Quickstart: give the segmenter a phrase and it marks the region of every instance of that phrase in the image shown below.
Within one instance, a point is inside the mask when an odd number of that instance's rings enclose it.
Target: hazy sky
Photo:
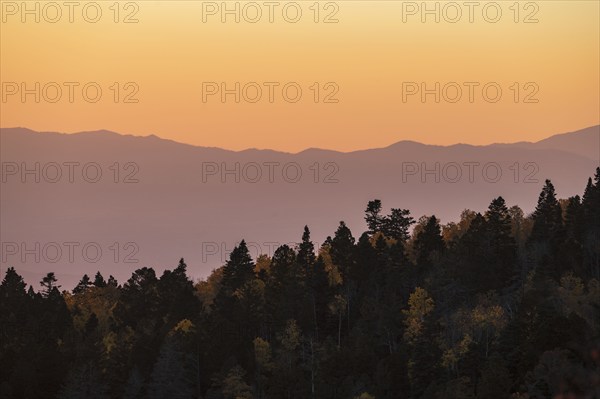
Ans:
[[[151,1],[121,2],[115,6],[113,1],[80,2],[71,9],[63,3],[1,2],[2,18],[0,46],[2,93],[0,126],[69,132],[103,129],[139,135],[153,134],[191,144],[238,149],[252,147],[294,151],[314,147],[349,150],[384,146],[405,139],[437,144],[508,142],[540,139],[554,133],[570,131],[600,123],[599,1],[570,1],[426,2],[431,14],[423,13],[422,1],[341,1],[253,2]],[[223,3],[230,10],[239,10],[239,23],[235,14],[223,14]],[[230,92],[222,102],[222,82]],[[33,13],[23,13],[24,3]],[[97,88],[103,92],[95,103]],[[431,91],[422,99],[423,88]]]

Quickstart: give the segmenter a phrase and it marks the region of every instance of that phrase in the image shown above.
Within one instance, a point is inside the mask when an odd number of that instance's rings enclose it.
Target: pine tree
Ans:
[[[572,271],[581,276],[585,276],[586,272],[583,263],[583,246],[582,244],[584,231],[583,216],[583,208],[581,202],[580,197],[577,195],[567,199],[564,203],[564,238],[560,244],[560,252],[559,250],[560,261],[563,265],[563,269]]]
[[[307,284],[309,289],[312,312],[312,322],[315,340],[318,340],[320,335],[320,329],[325,323],[330,294],[329,277],[322,257],[318,257],[314,264],[309,270],[307,277]]]
[[[304,271],[296,261],[296,255],[293,249],[286,245],[282,245],[274,252],[271,264],[270,273],[266,295],[266,303],[270,310],[272,319],[281,323],[291,318],[298,319],[306,319],[308,315],[305,313],[310,309],[305,304],[305,289],[303,283],[305,279]]]
[[[489,251],[486,255],[486,261],[488,269],[485,273],[488,282],[485,289],[499,289],[508,285],[513,277],[517,274],[516,262],[517,258],[517,250],[516,243],[512,235],[512,222],[510,214],[503,197],[498,197],[491,202],[485,215],[486,221],[485,231],[486,239]]]
[[[247,311],[252,305],[252,298],[263,295],[264,283],[256,278],[254,271],[255,266],[249,253],[245,241],[243,240],[232,251],[228,260],[222,269],[222,278],[212,306],[210,315],[211,325],[209,332],[210,336],[210,356],[217,356],[221,359],[227,359],[231,357],[239,359],[242,364],[247,364],[251,351],[251,343],[248,339],[256,337],[256,324],[261,320],[250,320],[254,313],[255,307],[251,315]],[[262,306],[261,302],[255,305]]]
[[[415,248],[417,265],[423,270],[429,269],[433,264],[434,260],[442,254],[445,249],[445,245],[441,233],[441,228],[438,220],[435,215],[428,218],[424,227],[417,235],[415,241]]]
[[[118,285],[118,283],[116,279],[111,275],[110,274],[107,284],[107,286],[115,287],[115,289]]]
[[[314,331],[315,337],[318,335],[317,300],[317,294],[315,287],[327,279],[325,275],[319,273],[325,271],[320,268],[316,267],[316,257],[314,249],[314,245],[310,239],[310,231],[306,225],[302,237],[302,241],[299,246],[296,261],[298,265],[298,277],[303,279],[300,285],[303,291],[302,303],[300,313],[297,317],[303,327],[310,331]]]
[[[555,190],[550,180],[546,180],[545,185],[540,194],[536,208],[532,216],[533,222],[532,231],[528,242],[530,251],[533,255],[537,266],[537,274],[539,278],[553,278],[557,279],[563,274],[565,265],[560,261],[559,250],[564,234],[562,213],[562,209],[556,197]]]
[[[113,314],[117,322],[121,325],[135,327],[140,324],[154,320],[160,307],[160,300],[157,290],[158,281],[155,272],[152,268],[144,267],[133,272],[132,275],[123,286],[119,300],[115,307]]]
[[[9,267],[6,272],[5,276],[0,285],[0,363],[3,369],[0,373],[0,386],[3,381],[8,381],[13,373],[12,371],[18,363],[18,357],[14,355],[20,352],[19,350],[24,344],[24,328],[27,322],[31,309],[33,298],[28,295],[25,290],[26,285],[22,277],[17,273],[13,267]],[[18,375],[12,378],[21,379]],[[2,395],[2,389],[0,389],[0,398]],[[10,397],[7,392],[5,397]],[[8,385],[5,389],[10,389]]]
[[[409,233],[408,231],[411,225],[415,223],[414,219],[410,215],[410,211],[406,209],[402,209],[392,208],[389,216],[384,219],[382,230],[386,236],[402,242],[405,242],[409,237]]]
[[[95,276],[93,284],[95,287],[102,288],[107,286],[107,284],[104,279],[101,273],[98,271]]]
[[[44,288],[41,292],[42,296],[44,297],[48,297],[53,290],[56,290],[62,286],[56,284],[57,280],[54,272],[50,272],[41,280],[40,285]]]
[[[339,267],[343,277],[347,276],[349,270],[352,266],[354,254],[354,249],[355,240],[350,230],[343,221],[341,221],[331,242],[331,255],[333,263]]]
[[[455,256],[450,263],[452,269],[453,275],[457,278],[471,291],[487,290],[490,283],[495,277],[488,278],[491,271],[486,270],[489,262],[493,261],[490,257],[487,242],[487,223],[484,217],[480,213],[476,213],[470,222],[468,230],[459,238],[457,244],[452,248]],[[482,279],[486,281],[485,285],[482,290],[481,284]]]
[[[596,226],[596,227],[600,227],[600,212],[599,208],[600,204],[600,167],[597,167],[595,173],[593,183],[591,179],[588,180],[588,184],[586,188],[584,193],[583,200],[585,203],[586,213],[586,217],[591,218],[590,223]]]
[[[76,287],[73,288],[72,292],[75,294],[81,294],[86,292],[88,288],[92,286],[92,282],[91,282],[89,277],[86,273],[84,275]]]
[[[372,201],[369,201],[367,207],[365,211],[365,220],[369,229],[368,232],[369,234],[373,234],[382,230],[384,223],[384,218],[380,215],[382,208],[382,204],[380,200],[376,199]]]
[[[572,197],[568,198],[565,211],[564,212],[564,221],[567,237],[571,238],[575,240],[581,241],[583,230],[583,226],[581,225],[583,213],[583,210],[580,197],[577,195]]]
[[[177,266],[173,271],[165,270],[158,282],[157,287],[157,292],[160,303],[160,313],[164,315],[163,318],[166,319],[168,324],[173,324],[183,319],[190,318],[194,315],[197,305],[197,298],[194,292],[193,284],[187,275],[187,265],[182,257]]]
[[[600,279],[600,247],[598,243],[600,240],[600,167],[595,170],[594,184],[589,178],[582,200],[582,219],[583,230],[582,237],[583,267],[586,275],[592,278]]]
[[[310,231],[307,225],[306,227],[305,225],[304,230],[302,237],[302,241],[300,245],[299,244],[297,259],[298,263],[306,270],[310,269],[310,268],[314,263],[316,259],[314,249],[314,245],[310,239]]]
[[[238,246],[236,246],[230,254],[230,258],[226,263],[223,269],[223,277],[221,283],[222,289],[226,295],[230,296],[247,281],[254,278],[254,264],[250,255],[246,244],[243,239]]]
[[[2,300],[1,304],[8,300],[13,299],[18,300],[23,298],[27,292],[25,290],[26,284],[21,276],[15,271],[14,267],[9,267],[6,271],[5,277],[0,285],[0,297]]]
[[[562,210],[556,196],[555,189],[550,180],[546,180],[542,191],[539,196],[537,205],[532,216],[534,223],[530,238],[530,243],[544,244],[548,244],[554,241],[562,229]]]

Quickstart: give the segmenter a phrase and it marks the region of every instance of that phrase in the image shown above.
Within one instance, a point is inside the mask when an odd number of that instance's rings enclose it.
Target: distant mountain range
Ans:
[[[122,283],[137,267],[152,266],[158,270],[175,266],[181,257],[185,258],[190,274],[201,278],[223,263],[232,247],[244,237],[255,257],[260,252],[270,254],[277,243],[299,242],[304,224],[309,225],[316,245],[333,234],[340,220],[345,220],[357,238],[366,228],[363,217],[367,201],[380,198],[386,211],[391,207],[408,208],[416,219],[425,214],[435,214],[444,222],[458,220],[461,211],[466,208],[483,211],[494,197],[502,195],[510,205],[519,205],[527,213],[532,212],[545,178],[552,180],[560,197],[582,194],[587,178],[592,176],[600,161],[600,125],[577,131],[556,135],[534,143],[526,142],[480,146],[465,145],[437,146],[403,140],[387,147],[345,153],[327,150],[311,149],[293,154],[269,150],[234,151],[183,144],[153,136],[139,137],[103,131],[69,134],[37,132],[22,128],[0,128],[0,153],[2,164],[2,180],[0,194],[2,256],[1,269],[14,265],[36,289],[40,279],[47,271],[55,271],[63,287],[71,289],[84,273],[92,274],[99,269],[107,278],[110,273]]]

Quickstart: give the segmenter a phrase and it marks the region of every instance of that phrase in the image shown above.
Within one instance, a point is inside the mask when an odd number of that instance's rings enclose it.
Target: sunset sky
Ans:
[[[0,45],[2,93],[0,126],[67,132],[106,129],[134,135],[154,134],[181,142],[239,150],[252,147],[296,152],[311,146],[345,151],[385,146],[402,139],[437,144],[530,141],[600,123],[599,1],[481,2],[472,11],[473,22],[469,22],[469,8],[462,3],[438,2],[440,22],[434,22],[435,15],[421,15],[422,2],[344,0],[337,2],[274,2],[273,22],[269,22],[269,9],[262,0],[256,3],[227,1],[228,8],[240,7],[240,23],[234,21],[235,15],[222,15],[223,2],[159,1],[120,2],[118,17],[112,1],[98,1],[102,14],[97,23],[86,22],[95,18],[95,9],[83,2],[73,12],[73,22],[69,22],[69,8],[58,2],[62,16],[57,18],[56,10],[39,3],[40,21],[36,23],[34,14],[23,14],[22,3],[34,10],[36,2],[1,2],[2,19]],[[204,90],[217,87],[224,81],[230,90],[240,81],[240,103],[236,103],[231,93],[223,104],[219,93],[209,96]],[[440,103],[430,93],[422,103],[420,92],[402,99],[407,90],[425,83],[431,90],[440,82]],[[255,104],[244,100],[242,88],[250,81],[262,87],[262,96]],[[294,104],[283,99],[282,86],[297,81],[303,96]],[[102,89],[102,97],[95,103],[84,100],[81,87],[93,81]],[[488,98],[495,96],[495,87],[502,88],[502,97],[496,102],[486,101],[481,87],[491,82]],[[40,103],[35,103],[35,93],[21,98],[22,83],[34,90],[39,81]],[[125,96],[136,90],[137,103],[124,103]],[[269,86],[263,82],[278,82],[273,87],[274,101],[269,103]],[[255,85],[248,85],[245,97],[255,98]],[[462,97],[453,103],[447,100],[456,98],[456,86],[462,87]],[[324,102],[325,97],[337,90],[334,103]],[[469,102],[469,87],[464,82],[473,82],[473,102]],[[63,82],[73,82],[73,103],[69,101],[69,86]],[[54,103],[46,100],[56,99],[56,87],[62,87],[62,96]],[[263,13],[258,23],[247,21],[256,17],[257,8]],[[294,19],[298,8],[303,12],[297,23],[288,22]],[[137,23],[122,22],[130,13]],[[339,22],[323,23],[328,15]],[[503,13],[494,24],[497,8]],[[287,94],[296,95],[292,84]],[[315,104],[316,83],[320,90]],[[437,2],[426,2],[432,10]],[[87,95],[94,96],[93,85]]]

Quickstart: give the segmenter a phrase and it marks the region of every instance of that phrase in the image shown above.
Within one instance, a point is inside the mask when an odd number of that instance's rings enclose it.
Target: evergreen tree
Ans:
[[[331,242],[331,256],[333,263],[337,265],[340,269],[342,276],[347,276],[353,262],[355,240],[350,230],[343,221],[341,221]]]
[[[376,199],[372,201],[369,201],[367,207],[365,211],[365,218],[368,228],[368,233],[371,234],[381,231],[384,225],[384,217],[380,215],[382,208],[382,204],[380,200]]]
[[[410,211],[405,209],[392,208],[389,216],[384,219],[382,230],[386,236],[402,242],[405,242],[409,237],[409,233],[408,231],[411,225],[415,223],[414,219],[410,215]]]
[[[417,235],[415,241],[415,248],[417,265],[423,270],[427,270],[430,269],[436,259],[442,254],[445,249],[445,245],[441,233],[441,228],[438,220],[435,215],[428,218],[424,227]]]
[[[22,277],[17,273],[13,267],[9,267],[0,285],[0,363],[2,367],[0,374],[0,396],[5,395],[6,397],[17,396],[19,392],[25,385],[26,370],[18,369],[19,359],[23,354],[21,350],[27,343],[27,337],[23,336],[24,328],[30,316],[33,297],[28,296],[25,290],[26,285]],[[19,375],[15,372],[20,372],[24,375]]]
[[[512,222],[510,214],[503,197],[498,197],[491,202],[485,215],[486,221],[485,231],[486,239],[486,243],[489,249],[486,258],[488,268],[483,275],[488,277],[484,289],[499,289],[510,284],[511,279],[517,274],[516,262],[517,260],[517,249],[515,241],[512,235]]]
[[[325,264],[322,257],[318,257],[314,264],[309,270],[307,276],[307,282],[310,298],[311,311],[312,328],[307,328],[308,331],[314,331],[314,336],[317,341],[320,335],[319,330],[325,325],[328,305],[331,295],[329,283],[329,277],[325,268]]]
[[[243,239],[238,246],[234,247],[233,251],[230,253],[230,257],[223,269],[223,275],[221,285],[223,291],[225,295],[231,295],[247,281],[255,277],[254,272],[254,268],[255,266],[250,255],[246,244]]]
[[[588,181],[583,196],[582,203],[584,222],[588,231],[600,229],[600,167],[596,169],[593,183],[591,177]]]
[[[133,327],[137,326],[140,322],[153,319],[160,307],[160,301],[157,290],[158,281],[155,272],[152,268],[144,267],[133,272],[131,278],[124,284],[119,301],[115,308],[114,313],[115,319],[124,325],[128,325]]]
[[[554,187],[550,180],[546,180],[542,191],[539,196],[537,205],[532,216],[534,223],[530,238],[530,243],[543,244],[548,245],[554,241],[562,229],[562,210],[556,196]]]
[[[21,299],[24,297],[26,293],[25,289],[26,285],[22,276],[21,276],[15,271],[14,267],[9,267],[6,271],[6,273],[0,285],[0,298],[3,300],[0,303],[5,303],[5,301],[14,299],[16,304],[19,299]]]
[[[309,307],[305,305],[305,289],[303,283],[305,279],[304,271],[296,261],[296,255],[293,249],[284,244],[278,248],[275,252],[272,259],[268,284],[266,303],[270,309],[272,320],[278,321],[277,327],[280,327],[279,323],[284,322],[289,319],[305,319],[309,316],[303,311],[308,311]]]
[[[600,168],[597,168],[594,179],[594,184],[589,178],[582,202],[582,219],[583,231],[581,240],[583,256],[583,269],[586,276],[600,280],[600,247],[598,243],[600,240]]]
[[[40,285],[44,288],[41,292],[42,296],[44,297],[48,297],[53,290],[60,288],[60,285],[57,285],[57,280],[54,272],[50,272],[41,280]]]
[[[586,271],[583,263],[583,245],[582,245],[584,233],[583,214],[583,208],[581,202],[580,197],[577,195],[567,199],[564,203],[563,207],[564,223],[564,238],[560,244],[559,259],[563,266],[562,270],[570,270],[581,276],[586,276]]]
[[[107,286],[115,287],[115,289],[118,285],[118,283],[116,279],[111,275],[110,275],[108,280],[107,282]]]
[[[95,287],[102,288],[107,286],[107,284],[102,275],[99,271],[98,271],[95,276],[93,284]]]
[[[157,284],[157,292],[161,309],[159,310],[161,314],[165,315],[167,319],[167,324],[171,325],[183,319],[192,318],[197,307],[197,298],[194,292],[193,284],[187,275],[187,266],[183,258],[181,258],[178,265],[173,271],[165,270]]]
[[[533,255],[536,263],[539,277],[558,279],[563,274],[565,265],[560,262],[559,257],[560,242],[562,241],[564,233],[563,224],[562,209],[556,196],[554,187],[550,180],[546,180],[545,185],[540,194],[536,208],[532,216],[533,222],[532,231],[528,242],[530,251]]]
[[[582,222],[583,210],[580,197],[578,195],[568,198],[565,211],[564,212],[564,221],[567,237],[579,241],[581,241],[583,230]]]
[[[491,272],[485,269],[490,261],[494,261],[490,257],[486,240],[487,230],[487,224],[485,218],[478,212],[471,221],[468,230],[461,236],[453,250],[456,255],[450,262],[453,274],[471,291],[477,291],[481,290],[480,282],[484,279],[486,280],[484,291],[488,290],[489,282],[494,280],[495,276],[489,278],[484,274]]]
[[[92,284],[88,275],[84,273],[84,275],[80,281],[77,285],[73,290],[72,292],[75,294],[81,294],[87,291],[87,290]]]
[[[305,225],[304,230],[302,237],[302,241],[298,249],[297,262],[302,266],[304,270],[308,271],[314,263],[316,259],[314,249],[314,245],[310,239],[310,231],[307,225],[306,227]]]

